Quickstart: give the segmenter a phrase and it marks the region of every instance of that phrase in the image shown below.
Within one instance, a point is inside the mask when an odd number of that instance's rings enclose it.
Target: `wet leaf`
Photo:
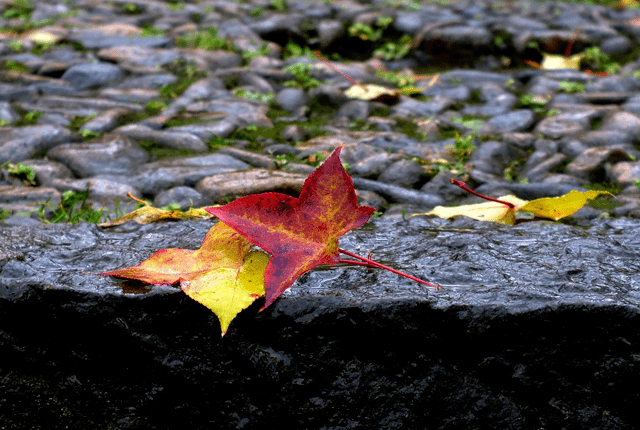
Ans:
[[[339,155],[341,146],[330,155],[325,162],[306,179],[299,198],[273,192],[247,196],[220,207],[207,209],[254,244],[269,252],[272,257],[267,266],[265,274],[265,302],[263,309],[275,301],[299,276],[321,264],[336,264],[340,261],[339,255],[338,238],[351,230],[364,224],[376,209],[370,207],[359,206],[352,181],[340,162]]]
[[[259,251],[250,251],[252,246],[245,238],[223,223],[219,222],[212,227],[204,238],[201,248],[197,250],[187,250],[175,248],[159,250],[146,260],[137,266],[100,273],[104,276],[112,276],[138,280],[152,285],[172,285],[179,282],[184,292],[213,311],[219,318],[223,336],[230,323],[236,315],[264,294],[264,274],[269,256]]]
[[[251,305],[255,300],[264,295],[264,273],[270,257],[261,251],[251,251],[246,256],[240,268],[221,268],[205,272],[186,280],[181,281],[181,288],[188,296],[202,304],[214,312],[220,321],[222,336],[226,333],[229,325],[239,312]]]
[[[146,224],[154,222],[173,220],[208,219],[212,218],[212,215],[203,208],[190,208],[185,211],[161,209],[150,206],[147,202],[138,199],[129,193],[129,197],[145,205],[142,207],[111,221],[98,224],[101,227],[110,227],[120,225],[130,221],[134,221],[139,224]]]
[[[464,216],[483,221],[492,221],[497,223],[514,225],[516,221],[516,212],[528,212],[533,213],[535,217],[551,219],[556,221],[560,219],[573,214],[583,207],[587,201],[593,199],[602,194],[614,195],[605,191],[592,191],[582,192],[574,190],[563,196],[537,199],[530,201],[522,200],[512,195],[504,196],[497,199],[513,204],[514,208],[504,204],[492,201],[483,203],[453,207],[445,207],[439,206],[427,213],[415,214],[410,216],[427,215],[433,215],[443,218],[451,218],[457,216]]]
[[[368,101],[376,101],[391,105],[398,103],[400,99],[399,92],[398,90],[390,89],[382,86],[371,84],[354,85],[343,93],[348,97]]]
[[[572,55],[573,56],[557,55],[543,53],[543,60],[541,64],[541,69],[569,69],[580,70],[580,63],[584,55],[583,53]]]

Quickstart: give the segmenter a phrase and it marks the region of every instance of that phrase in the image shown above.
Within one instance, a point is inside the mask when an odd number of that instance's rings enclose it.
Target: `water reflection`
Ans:
[[[120,288],[123,294],[146,294],[152,291],[154,287],[153,286],[139,281],[124,279],[113,278],[113,285]]]

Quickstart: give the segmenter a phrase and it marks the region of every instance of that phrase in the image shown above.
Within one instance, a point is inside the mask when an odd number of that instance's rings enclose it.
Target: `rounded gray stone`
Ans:
[[[74,85],[77,89],[86,89],[99,87],[124,78],[124,73],[119,66],[108,63],[85,63],[74,65],[67,69],[60,79],[68,81]]]

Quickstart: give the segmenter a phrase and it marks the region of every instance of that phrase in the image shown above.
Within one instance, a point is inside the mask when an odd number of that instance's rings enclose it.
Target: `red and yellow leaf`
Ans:
[[[236,315],[264,294],[264,274],[269,257],[261,251],[250,251],[252,245],[241,235],[220,221],[212,227],[204,238],[201,248],[197,250],[187,250],[175,248],[159,250],[138,266],[100,273],[105,276],[113,276],[139,280],[149,284],[162,285],[170,285],[180,282],[184,292],[213,311],[218,316],[224,336],[230,323]]]
[[[270,253],[272,257],[266,268],[265,277],[265,302],[263,309],[275,301],[299,276],[321,264],[335,264],[339,262],[338,238],[351,230],[364,224],[376,209],[370,207],[359,206],[352,181],[340,162],[339,154],[342,147],[338,147],[327,160],[306,179],[299,198],[273,192],[247,196],[220,207],[206,209],[241,234],[252,243]]]
[[[232,267],[242,262],[252,246],[248,241],[232,229],[223,223],[216,223],[206,235],[199,250],[188,250],[173,248],[159,250],[138,266],[100,273],[105,276],[114,276],[139,280],[149,284],[158,285],[172,285],[183,279],[188,279],[201,273],[220,268]]]

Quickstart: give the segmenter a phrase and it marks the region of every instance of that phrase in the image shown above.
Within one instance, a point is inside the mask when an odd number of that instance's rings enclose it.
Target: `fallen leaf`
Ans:
[[[270,257],[261,251],[251,251],[246,256],[240,267],[222,268],[208,271],[186,280],[181,281],[181,288],[188,296],[202,304],[214,312],[219,320],[223,337],[227,331],[230,324],[240,311],[250,306],[255,300],[264,295],[264,273]]]
[[[138,280],[152,285],[173,285],[179,281],[184,292],[213,311],[219,318],[222,334],[225,334],[230,323],[236,315],[264,294],[264,274],[269,256],[260,251],[250,251],[252,246],[244,237],[220,221],[210,229],[198,250],[188,250],[175,248],[159,250],[146,260],[137,266],[102,273],[98,275],[119,277]]]
[[[145,206],[112,221],[101,223],[97,225],[101,227],[109,227],[123,224],[129,221],[134,221],[139,224],[146,224],[154,222],[170,220],[184,220],[200,218],[203,219],[207,219],[212,218],[211,214],[206,211],[205,208],[191,208],[186,211],[173,210],[174,211],[157,208],[150,206]]]
[[[243,197],[223,206],[206,209],[253,243],[270,253],[272,257],[267,266],[265,274],[265,300],[264,309],[274,302],[299,276],[321,264],[336,264],[340,261],[339,254],[338,238],[351,230],[361,226],[368,220],[375,209],[371,207],[359,206],[351,178],[344,169],[339,158],[340,146],[305,181],[299,198],[272,192]]]
[[[558,55],[543,53],[543,59],[541,65],[541,69],[572,69],[579,70],[581,61],[584,56],[585,55],[581,53],[570,56]]]
[[[515,224],[515,217],[516,209],[513,209],[503,204],[495,202],[488,202],[478,204],[464,205],[453,207],[448,207],[438,206],[428,213],[424,213],[411,215],[411,217],[421,215],[434,215],[443,218],[451,218],[462,215],[478,220],[485,221],[491,221],[506,224]],[[510,195],[498,198],[501,200],[507,201],[516,205],[525,205],[527,202],[514,196]]]
[[[400,99],[399,92],[400,91],[373,84],[361,84],[357,85],[354,85],[343,93],[348,97],[368,101],[375,101],[390,105],[397,104]]]
[[[530,212],[536,217],[557,220],[573,214],[583,207],[587,201],[593,199],[602,194],[614,195],[605,191],[590,191],[582,192],[574,190],[563,196],[537,199],[530,201],[523,200],[511,195],[500,197],[496,200],[510,203],[512,207],[496,201],[491,201],[484,203],[451,207],[438,206],[429,212],[411,215],[411,217],[421,215],[433,215],[443,218],[452,218],[456,216],[466,216],[477,220],[494,222],[505,224],[514,225],[516,221],[516,212]]]
[[[150,206],[147,202],[138,199],[129,193],[129,197],[145,205],[142,207],[111,221],[96,224],[101,227],[110,227],[120,225],[130,221],[134,221],[139,224],[146,224],[154,222],[172,220],[208,219],[212,218],[212,215],[204,208],[190,208],[185,211],[161,209]]]

